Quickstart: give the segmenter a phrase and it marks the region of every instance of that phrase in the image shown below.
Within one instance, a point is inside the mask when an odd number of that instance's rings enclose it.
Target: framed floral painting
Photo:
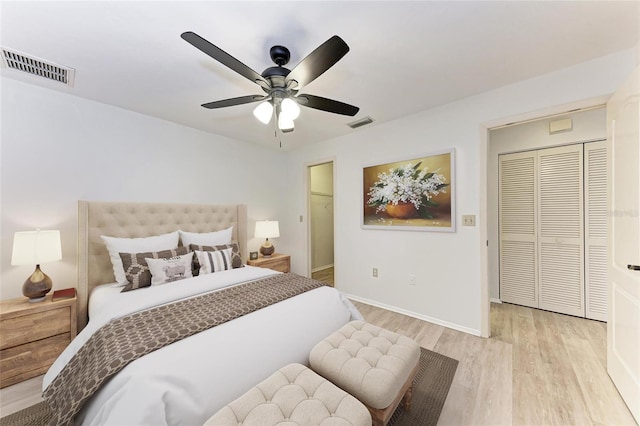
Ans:
[[[433,153],[422,157],[363,167],[363,198],[362,229],[382,229],[455,232],[454,148],[449,150]]]

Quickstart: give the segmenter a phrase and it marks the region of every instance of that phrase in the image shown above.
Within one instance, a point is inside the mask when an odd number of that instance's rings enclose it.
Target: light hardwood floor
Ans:
[[[312,278],[317,280],[322,281],[329,285],[329,286],[334,287],[334,267],[329,267],[316,272],[312,272]]]
[[[507,304],[491,304],[491,338],[484,339],[358,302],[354,302],[368,322],[414,338],[421,346],[459,360],[459,365],[438,425],[635,425],[633,419],[606,373],[606,324],[598,322]],[[3,416],[39,401],[42,376],[25,382],[0,390],[0,412]]]
[[[361,303],[354,302],[367,321],[413,338],[422,346],[458,360],[459,365],[438,425],[636,425],[632,417],[606,372],[606,324],[599,322],[508,304],[491,304],[491,338],[484,339]]]

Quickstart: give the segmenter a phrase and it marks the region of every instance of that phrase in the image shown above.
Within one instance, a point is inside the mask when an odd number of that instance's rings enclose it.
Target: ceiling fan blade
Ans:
[[[339,36],[335,35],[318,47],[306,57],[290,72],[286,78],[287,83],[294,80],[298,83],[297,90],[310,83],[340,60],[349,50],[348,46]]]
[[[209,102],[201,105],[201,106],[209,109],[213,109],[226,107],[245,104],[249,103],[256,102],[267,99],[270,96],[254,95],[250,95],[239,97],[226,99],[218,101]]]
[[[198,35],[192,32],[185,32],[180,35],[187,42],[219,62],[253,82],[263,87],[269,85],[265,78],[255,71],[224,51]]]
[[[298,103],[304,106],[329,112],[343,115],[354,116],[358,113],[359,107],[354,106],[338,101],[308,94],[302,94],[295,98]]]

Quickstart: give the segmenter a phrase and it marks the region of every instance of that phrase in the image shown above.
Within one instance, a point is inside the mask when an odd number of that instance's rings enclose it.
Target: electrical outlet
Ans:
[[[475,226],[475,215],[462,215],[462,218],[463,226]]]
[[[373,268],[372,271],[372,276],[375,278],[379,277],[378,276],[378,268]]]
[[[414,274],[410,274],[409,277],[409,285],[415,285],[416,283],[415,279],[415,275]]]
[[[299,218],[300,223],[304,222],[303,221],[303,215],[300,215]]]

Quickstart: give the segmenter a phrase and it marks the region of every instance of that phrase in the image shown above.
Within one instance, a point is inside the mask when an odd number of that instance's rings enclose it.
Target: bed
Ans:
[[[334,288],[319,286],[177,341],[132,361],[103,383],[82,406],[74,420],[75,424],[125,425],[201,425],[216,411],[283,366],[292,362],[308,364],[308,354],[316,343],[351,320],[362,318],[356,308]],[[181,230],[197,233],[217,231],[232,227],[232,239],[237,243],[245,260],[247,251],[246,205],[197,205],[142,203],[112,203],[79,201],[78,324],[82,330],[47,372],[43,381],[43,393],[53,382],[57,387],[62,376],[85,350],[93,335],[119,321],[173,304],[179,305],[198,300],[214,300],[218,296],[283,278],[287,275],[271,270],[246,266],[122,293],[120,287],[114,287],[114,274],[110,259],[101,235],[129,238],[146,237]]]

